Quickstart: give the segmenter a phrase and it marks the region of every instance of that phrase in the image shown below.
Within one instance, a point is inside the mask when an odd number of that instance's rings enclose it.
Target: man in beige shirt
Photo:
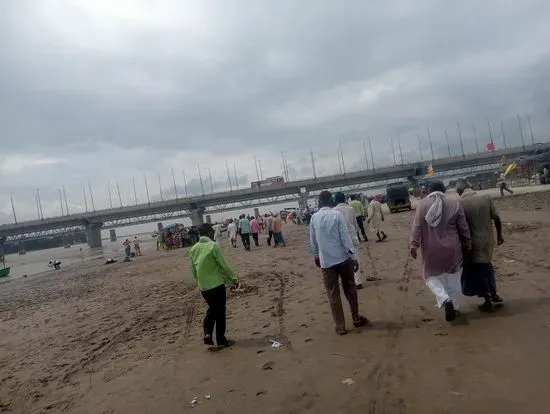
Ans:
[[[496,240],[498,245],[504,243],[501,221],[490,195],[478,195],[464,179],[458,179],[456,188],[470,229],[472,250],[464,253],[464,261],[462,279],[462,290],[464,295],[482,297],[486,301],[478,307],[481,311],[490,312],[494,310],[494,303],[500,304],[504,301],[497,294],[495,271],[492,265],[493,250],[495,245],[495,240],[492,227],[494,222],[497,234]]]

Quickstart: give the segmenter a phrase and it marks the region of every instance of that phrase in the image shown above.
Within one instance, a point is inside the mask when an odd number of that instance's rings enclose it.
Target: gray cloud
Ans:
[[[363,141],[371,137],[377,165],[392,164],[391,138],[400,139],[404,160],[420,159],[416,134],[420,134],[423,158],[432,157],[425,128],[430,124],[435,156],[448,154],[444,132],[447,128],[453,155],[461,152],[456,123],[460,119],[466,153],[475,150],[472,126],[476,126],[481,149],[489,140],[487,120],[491,122],[496,144],[503,145],[499,126],[502,120],[508,146],[521,144],[516,114],[521,113],[526,141],[531,139],[526,117],[530,114],[536,140],[550,140],[550,45],[550,3],[543,0],[477,2],[473,0],[451,3],[440,0],[395,0],[378,5],[371,2],[289,1],[242,2],[241,7],[221,1],[190,1],[132,2],[133,6],[104,1],[70,3],[57,0],[22,0],[2,3],[0,14],[0,49],[2,60],[0,79],[0,200],[1,220],[6,221],[11,193],[23,217],[35,214],[33,193],[40,186],[49,215],[59,210],[56,190],[65,184],[73,209],[83,209],[82,187],[91,179],[97,204],[108,205],[107,182],[119,179],[126,204],[133,201],[132,176],[136,179],[139,200],[146,199],[142,176],[146,173],[158,193],[156,174],[160,174],[168,192],[171,168],[176,169],[177,185],[183,190],[181,170],[185,170],[193,191],[199,191],[197,165],[211,168],[215,190],[227,187],[225,160],[235,164],[243,186],[256,177],[253,156],[261,160],[264,176],[282,174],[281,149],[287,156],[291,178],[312,176],[309,152],[313,148],[318,175],[338,172],[337,145],[342,141],[347,169],[364,167]]]

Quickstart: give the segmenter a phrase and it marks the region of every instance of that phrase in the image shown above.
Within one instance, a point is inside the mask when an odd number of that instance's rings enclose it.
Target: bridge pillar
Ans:
[[[260,215],[259,208],[255,207],[257,208],[254,208],[254,216],[256,217],[260,217]]]
[[[102,223],[90,223],[86,225],[86,234],[89,247],[93,248],[102,247],[101,235],[101,231]]]
[[[193,225],[198,227],[204,224],[204,218],[203,214],[205,210],[204,208],[200,207],[198,208],[194,208],[189,211],[192,224]]]
[[[211,224],[212,223],[211,216],[212,215],[207,215],[205,216],[206,222],[207,223]]]
[[[301,187],[300,190],[298,203],[299,205],[300,211],[302,211],[308,207],[308,201],[309,193],[306,187]]]
[[[109,230],[110,240],[112,242],[116,242],[117,240],[116,229],[111,229]]]

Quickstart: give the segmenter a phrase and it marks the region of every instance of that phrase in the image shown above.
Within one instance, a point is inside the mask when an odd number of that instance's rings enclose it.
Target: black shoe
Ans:
[[[491,302],[495,303],[499,303],[499,304],[504,302],[504,301],[499,295],[495,293],[496,294],[491,295],[491,299],[490,297]]]
[[[364,287],[363,286],[362,284],[358,284],[357,286],[356,284],[356,289],[359,290],[360,290]]]
[[[203,339],[204,344],[206,345],[213,346],[214,344],[214,342],[211,335],[205,335]]]
[[[381,241],[383,241],[387,239],[387,236],[384,232],[383,234],[382,232],[383,236]]]
[[[478,306],[478,309],[482,312],[490,313],[494,311],[494,309],[493,305],[491,301],[485,301],[483,304]]]
[[[444,305],[445,311],[445,318],[447,322],[451,322],[455,320],[456,318],[456,313],[453,302],[451,300],[447,300]]]
[[[218,348],[227,348],[233,346],[235,343],[235,341],[226,339],[226,340],[219,343],[218,344]]]

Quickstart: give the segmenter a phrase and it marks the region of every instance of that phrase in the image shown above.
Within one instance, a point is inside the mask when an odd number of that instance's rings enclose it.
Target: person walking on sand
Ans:
[[[505,173],[506,172],[502,172],[500,176],[500,193],[503,198],[504,196],[504,191],[508,192],[511,195],[513,195],[514,191],[510,189],[509,185],[510,181],[508,177]]]
[[[369,204],[368,211],[368,218],[367,223],[371,224],[375,231],[378,239],[376,242],[382,242],[386,240],[387,236],[384,232],[381,227],[384,220],[384,215],[382,209],[381,202],[381,196],[378,195],[373,198]]]
[[[273,235],[273,222],[274,218],[272,213],[269,213],[269,215],[266,215],[266,225],[268,232],[268,237],[267,242],[268,246],[271,246]]]
[[[342,192],[338,192],[334,194],[334,203],[337,205],[332,209],[339,211],[343,214],[346,221],[347,227],[354,246],[357,251],[360,243],[358,236],[359,229],[358,228],[355,212],[355,210],[346,203],[346,195]],[[357,289],[362,289],[362,279],[360,270],[354,271],[354,278]],[[357,258],[359,265],[359,269],[361,269],[358,256]]]
[[[213,226],[214,235],[213,239],[216,243],[220,243],[222,234],[221,229],[221,225],[218,223]]]
[[[125,258],[129,260],[129,259],[131,255],[131,243],[129,239],[126,239],[123,243],[124,248],[125,252]]]
[[[353,274],[358,271],[359,266],[355,249],[343,214],[339,211],[332,209],[332,194],[328,191],[322,191],[318,196],[319,211],[312,215],[310,224],[310,246],[315,259],[316,266],[321,268],[325,287],[330,305],[336,332],[341,335],[346,334],[345,319],[340,296],[339,279],[341,280],[343,290],[350,306],[354,327],[366,326],[370,321],[359,313],[357,290]]]
[[[135,236],[133,241],[135,254],[138,256],[140,256],[142,255],[140,246],[141,240],[136,236]]]
[[[237,241],[236,243],[237,237],[237,227],[233,219],[231,219],[227,227],[228,234],[232,247],[235,248],[237,247]]]
[[[500,218],[492,200],[489,195],[478,195],[464,179],[458,179],[456,189],[460,197],[459,201],[463,208],[470,230],[472,247],[470,252],[465,253],[462,277],[462,293],[466,296],[476,296],[484,298],[485,302],[478,308],[484,312],[492,312],[495,304],[499,304],[503,302],[497,293],[495,274],[495,270],[492,264],[492,260],[494,245],[494,235],[492,227],[492,221],[496,229],[498,246],[504,243],[502,234],[502,226]]]
[[[251,220],[250,225],[251,233],[256,247],[260,246],[259,245],[259,233],[260,229],[259,224],[256,217],[255,217]]]
[[[364,226],[365,216],[365,210],[363,204],[357,195],[352,195],[351,198],[352,201],[348,204],[355,210],[357,224],[362,236],[364,241],[367,242],[368,238],[366,234]],[[359,233],[358,236],[359,238]]]
[[[285,247],[285,241],[284,241],[282,229],[283,229],[282,221],[280,215],[276,212],[273,221],[273,227],[274,243],[275,241],[274,247]]]
[[[213,234],[212,230],[202,225],[199,230],[200,237],[198,242],[190,249],[190,255],[192,267],[192,271],[202,295],[208,306],[203,325],[203,341],[205,345],[214,345],[213,334],[215,327],[216,331],[216,344],[220,347],[229,347],[235,343],[226,338],[226,285],[238,285],[238,279],[236,274],[229,265],[224,257],[219,244],[215,242],[210,238]]]
[[[245,250],[250,251],[250,222],[247,217],[243,214],[240,219],[239,224],[239,228],[242,242],[245,249]]]
[[[445,317],[448,322],[454,321],[460,308],[461,290],[461,279],[463,259],[463,250],[470,250],[471,245],[470,232],[462,206],[456,201],[445,196],[445,187],[442,181],[431,181],[429,185],[429,195],[418,203],[412,227],[410,241],[411,246],[410,251],[412,258],[416,260],[420,248],[422,256],[422,268],[423,276],[428,287],[436,297],[438,306],[445,309]]]

